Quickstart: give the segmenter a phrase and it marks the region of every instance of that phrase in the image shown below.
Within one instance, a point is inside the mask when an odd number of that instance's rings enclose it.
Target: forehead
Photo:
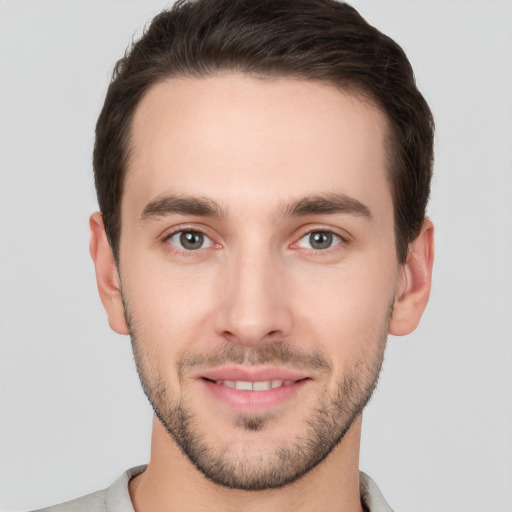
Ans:
[[[386,143],[387,124],[384,114],[369,101],[325,83],[287,78],[263,79],[233,74],[198,78],[174,78],[154,85],[145,95],[136,109],[132,125],[130,156],[123,201],[123,210],[141,209],[149,201],[162,194],[201,195],[211,197],[230,207],[270,204],[307,194],[343,193],[386,210],[392,207],[386,168]]]

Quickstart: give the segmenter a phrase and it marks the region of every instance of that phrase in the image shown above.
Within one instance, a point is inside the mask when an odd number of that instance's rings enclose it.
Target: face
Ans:
[[[385,145],[386,123],[384,115],[370,103],[326,84],[288,79],[261,79],[231,75],[202,78],[174,79],[154,86],[137,107],[132,128],[132,152],[123,195],[119,280],[141,381],[159,419],[190,460],[210,479],[225,486],[246,489],[260,489],[283,486],[306,473],[334,450],[369,398],[377,379],[401,273],[395,250],[392,198],[387,178]]]

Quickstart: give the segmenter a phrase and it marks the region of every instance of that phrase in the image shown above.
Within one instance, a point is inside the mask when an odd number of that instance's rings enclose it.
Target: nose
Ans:
[[[249,347],[254,347],[273,339],[282,341],[290,335],[292,324],[292,314],[287,296],[286,276],[284,270],[284,264],[278,257],[267,252],[240,255],[226,264],[223,270],[221,289],[221,297],[216,314],[216,332],[227,340]]]

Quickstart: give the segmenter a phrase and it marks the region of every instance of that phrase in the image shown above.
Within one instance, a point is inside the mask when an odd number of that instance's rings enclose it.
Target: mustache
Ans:
[[[328,372],[332,370],[332,366],[326,357],[318,350],[304,351],[283,342],[276,341],[265,343],[255,348],[249,348],[235,344],[227,344],[208,352],[188,354],[179,360],[178,365],[180,373],[197,367],[217,367],[227,363],[244,364],[253,366],[267,364],[278,364],[286,366],[291,366],[298,369],[308,369],[323,372]]]
[[[227,343],[210,351],[203,351],[195,353],[188,353],[177,362],[179,378],[182,378],[184,371],[199,367],[214,368],[228,363],[243,364],[254,366],[268,364],[277,364],[292,367],[296,369],[313,370],[320,373],[332,373],[332,365],[326,355],[317,350],[306,351],[279,340],[264,342],[257,347],[248,348],[235,343]],[[121,295],[125,319],[128,326],[134,353],[140,349],[127,302],[121,288]]]

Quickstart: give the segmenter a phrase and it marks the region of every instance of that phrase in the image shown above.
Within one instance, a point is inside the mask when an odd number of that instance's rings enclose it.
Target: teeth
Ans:
[[[236,382],[235,386],[237,390],[253,390],[253,384],[252,382],[242,381],[236,381]]]
[[[252,386],[252,389],[255,391],[263,391],[271,389],[271,382],[269,381],[264,381],[262,382],[254,382]]]
[[[261,381],[256,382],[246,381],[219,380],[217,383],[224,386],[235,389],[240,390],[261,391],[265,391],[283,386],[287,386],[291,385],[296,381],[290,380],[283,380]]]

